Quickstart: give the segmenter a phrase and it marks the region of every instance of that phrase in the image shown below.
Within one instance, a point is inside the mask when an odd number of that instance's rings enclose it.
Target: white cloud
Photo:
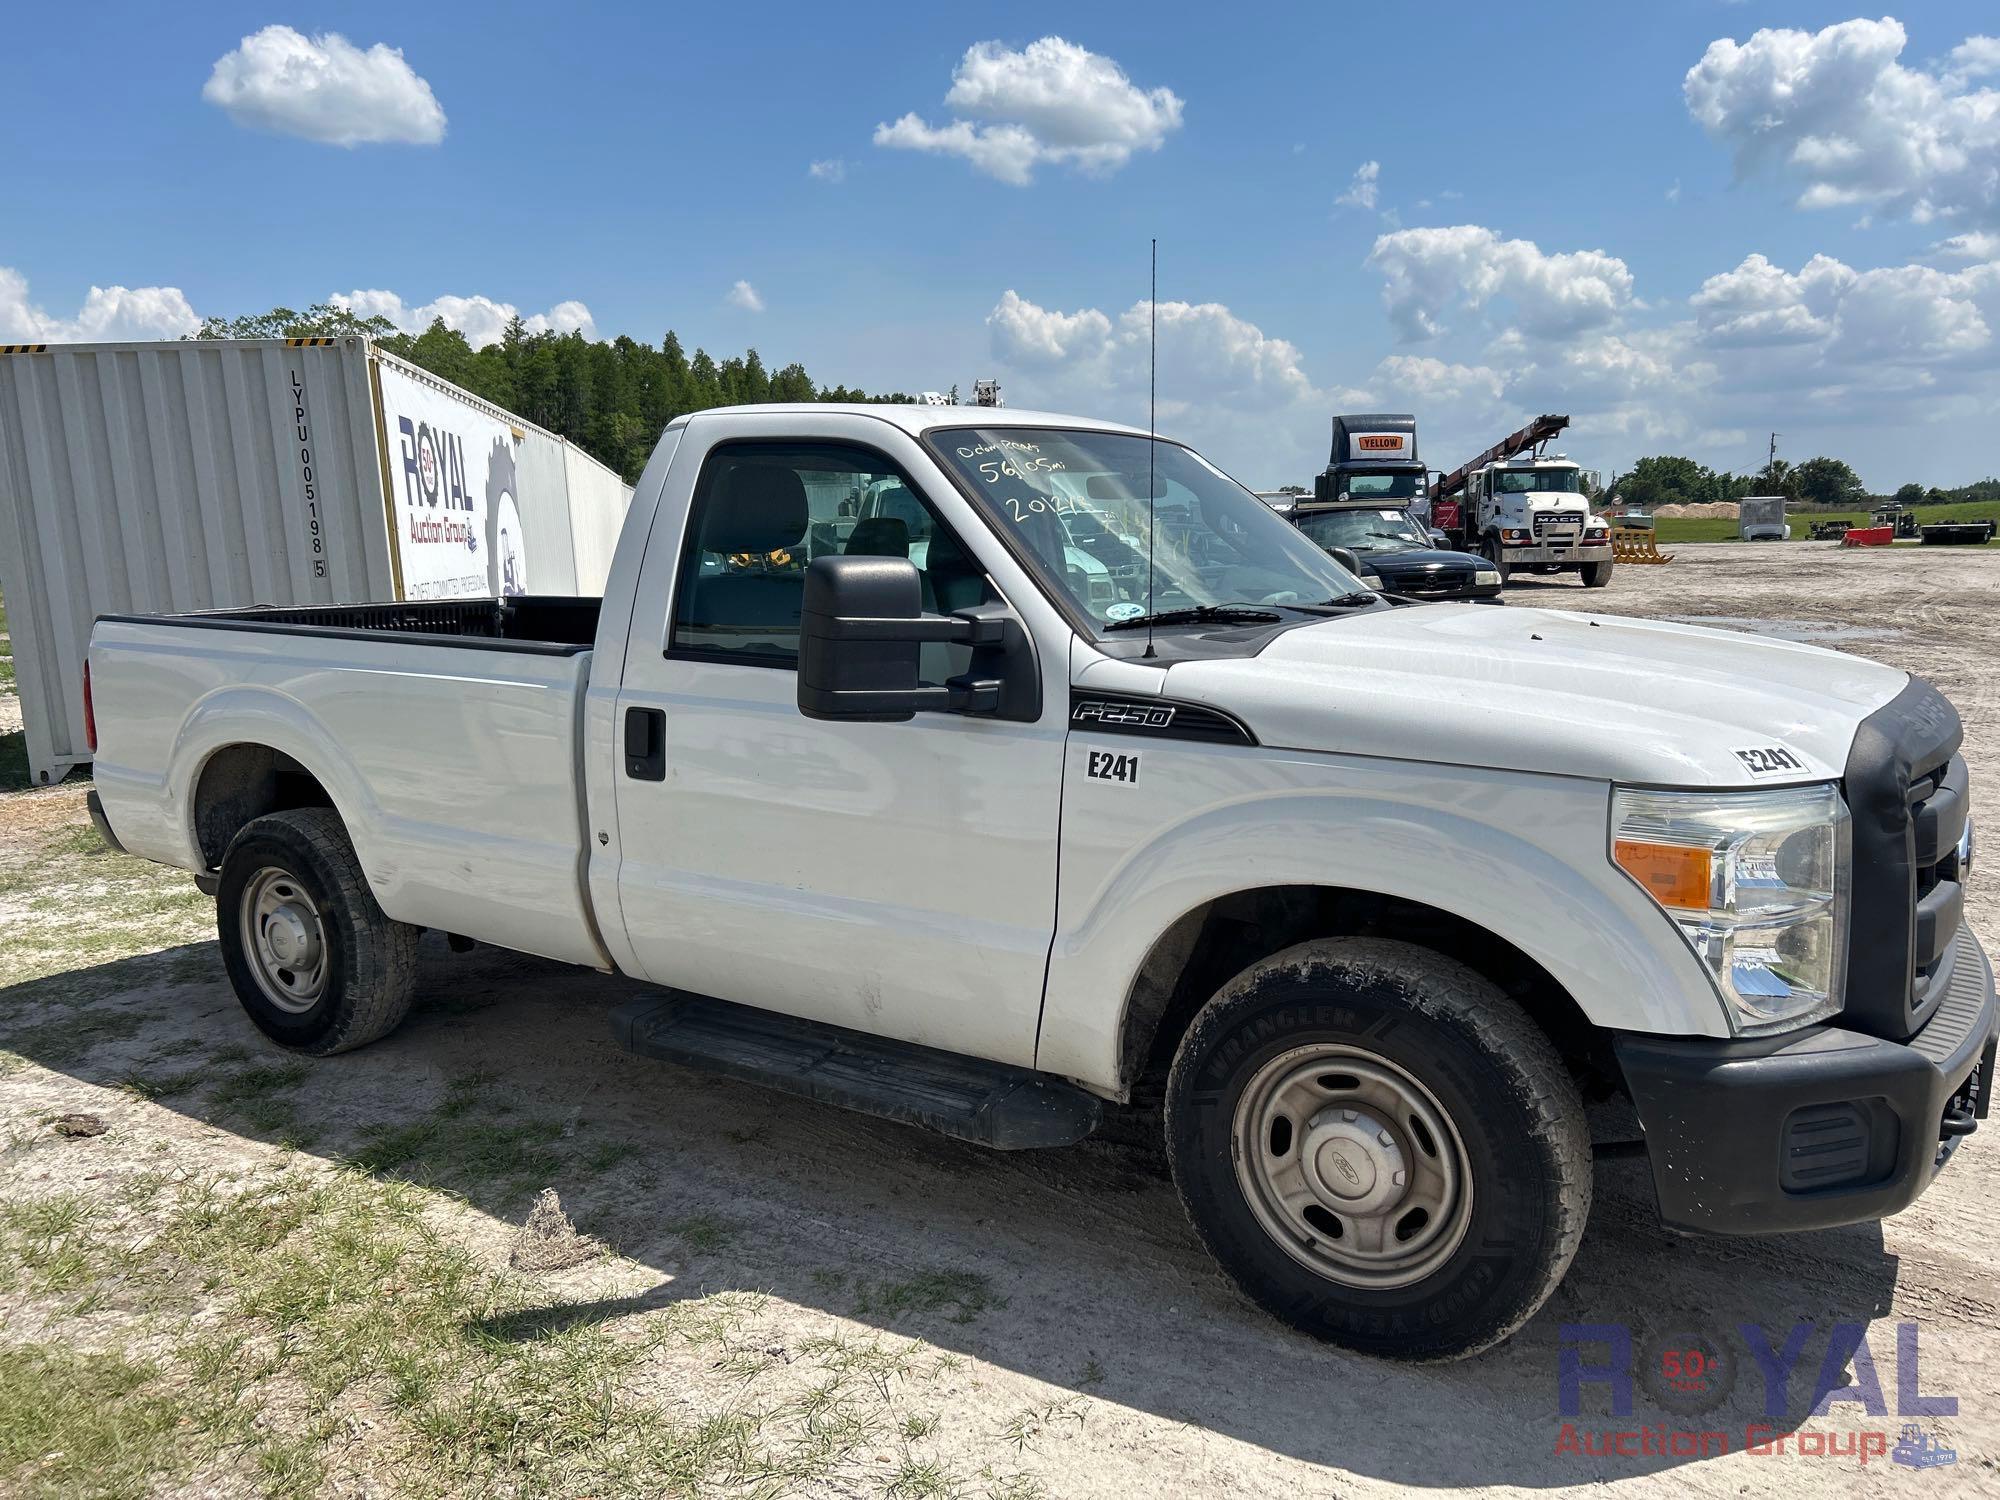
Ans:
[[[956,118],[935,126],[913,111],[875,128],[876,146],[962,156],[980,171],[1012,185],[1028,185],[1038,163],[1066,164],[1094,174],[1122,168],[1137,150],[1157,150],[1182,121],[1183,101],[1168,88],[1139,89],[1116,62],[1058,37],[1046,36],[1017,52],[994,40],[970,46],[957,67],[944,103]]]
[[[0,342],[118,342],[175,339],[195,332],[201,322],[180,289],[172,287],[90,287],[83,305],[74,319],[52,316],[30,300],[27,278],[11,268],[0,267]]]
[[[379,42],[363,51],[335,32],[309,38],[287,26],[271,25],[242,39],[237,48],[218,59],[203,90],[203,99],[223,109],[239,125],[345,147],[380,143],[437,144],[445,134],[446,118],[427,82],[412,70],[400,51]]]
[[[1957,46],[1939,70],[1912,69],[1898,62],[1908,39],[1899,21],[1852,19],[1813,33],[1790,29],[1760,29],[1746,43],[1717,39],[1684,78],[1687,109],[1712,138],[1732,148],[1739,178],[1769,171],[1797,183],[1800,208],[1850,207],[1927,222],[1939,218],[1985,223],[2000,222],[2000,90],[1970,87],[1971,80],[2000,69],[2000,39],[1975,36]]]
[[[1710,277],[1690,300],[1702,340],[1709,345],[1747,349],[1802,345],[1811,361],[1786,360],[1787,371],[1814,371],[1846,382],[1866,374],[1868,365],[1919,365],[1927,376],[1935,363],[1986,352],[1994,343],[1988,314],[2000,315],[2000,263],[1985,263],[1951,273],[1916,264],[1858,271],[1829,256],[1815,255],[1798,273],[1790,273],[1754,253],[1732,271]]]
[[[1336,198],[1336,204],[1370,210],[1376,209],[1379,196],[1380,162],[1372,159],[1363,163],[1356,169],[1348,189]]]
[[[1974,231],[1951,236],[1932,245],[1931,253],[1942,258],[1958,260],[2000,260],[2000,233]]]
[[[1665,192],[1665,200],[1670,203],[1678,203],[1681,196],[1682,187],[1680,179],[1676,178]]]
[[[846,164],[841,158],[814,160],[809,164],[808,175],[813,179],[837,184],[844,181],[846,173]]]
[[[1545,254],[1532,241],[1501,239],[1494,231],[1474,224],[1448,227],[1403,229],[1377,237],[1367,263],[1384,272],[1384,304],[1402,339],[1431,339],[1444,331],[1443,314],[1457,306],[1477,310],[1500,298],[1512,303],[1519,326],[1538,334],[1560,335],[1607,324],[1632,302],[1632,276],[1622,260],[1597,250]]]
[[[396,293],[382,289],[359,290],[329,296],[329,303],[348,308],[361,317],[383,316],[404,332],[420,333],[438,319],[464,335],[474,349],[501,342],[507,325],[520,311],[515,305],[482,296],[443,295],[423,305],[410,306]],[[586,304],[574,299],[557,303],[547,311],[523,317],[527,333],[578,333],[593,340],[596,336],[595,322]]]
[[[742,311],[753,313],[763,313],[766,305],[764,300],[751,283],[746,280],[738,279],[731,287],[724,300],[730,306]]]

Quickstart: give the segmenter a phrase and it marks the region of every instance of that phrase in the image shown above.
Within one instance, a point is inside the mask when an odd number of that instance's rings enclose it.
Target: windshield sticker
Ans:
[[[1120,620],[1136,618],[1144,614],[1144,606],[1138,603],[1126,601],[1112,604],[1104,610],[1105,617],[1112,620]]]
[[[1733,752],[1753,777],[1781,775],[1803,772],[1807,769],[1803,761],[1792,751],[1781,745],[1738,748]]]

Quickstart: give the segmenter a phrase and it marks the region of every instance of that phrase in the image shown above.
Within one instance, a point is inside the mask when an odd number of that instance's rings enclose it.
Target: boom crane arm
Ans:
[[[1568,415],[1544,414],[1456,469],[1442,476],[1432,492],[1433,503],[1440,499],[1449,499],[1462,494],[1472,473],[1486,465],[1503,461],[1553,438],[1569,425]]]

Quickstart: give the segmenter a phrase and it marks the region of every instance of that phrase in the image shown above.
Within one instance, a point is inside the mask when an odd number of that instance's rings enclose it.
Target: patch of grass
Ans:
[[[681,1240],[692,1253],[701,1254],[715,1253],[728,1245],[736,1233],[736,1225],[716,1214],[704,1212],[670,1223],[666,1227]]]
[[[32,784],[26,748],[24,731],[17,730],[0,734],[0,791],[16,791],[28,789]]]
[[[182,1404],[167,1393],[155,1367],[112,1355],[88,1354],[51,1343],[0,1347],[0,1487],[15,1495],[137,1496],[151,1490],[154,1477],[178,1468],[182,1455]]]
[[[131,1072],[118,1082],[117,1087],[131,1097],[150,1102],[178,1096],[191,1091],[199,1085],[203,1076],[200,1070],[192,1069],[176,1072],[152,1073]]]
[[[210,1092],[211,1101],[264,1135],[290,1132],[289,1138],[298,1141],[296,1108],[291,1093],[312,1073],[311,1065],[300,1061],[247,1067],[223,1077]]]
[[[509,1198],[522,1196],[548,1184],[560,1171],[564,1158],[554,1147],[562,1138],[562,1123],[549,1118],[507,1123],[442,1110],[400,1125],[378,1125],[367,1130],[367,1142],[348,1157],[351,1164],[371,1174],[461,1190],[499,1185]]]
[[[45,1067],[60,1071],[75,1067],[100,1046],[129,1039],[143,1029],[146,1018],[134,1010],[86,1009],[56,1019],[13,1028],[0,1036],[10,1051],[20,1053]]]
[[[950,1323],[969,1324],[990,1308],[1004,1308],[1008,1301],[994,1292],[987,1277],[979,1273],[942,1268],[920,1271],[900,1281],[860,1287],[857,1311],[863,1315],[880,1315],[892,1318],[911,1312],[943,1312]]]

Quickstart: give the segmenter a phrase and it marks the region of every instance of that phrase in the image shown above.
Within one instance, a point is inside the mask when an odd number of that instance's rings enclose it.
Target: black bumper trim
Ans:
[[[86,804],[90,818],[99,836],[109,849],[116,853],[123,854],[127,852],[113,831],[105,814],[98,791],[93,788],[87,793]]]
[[[1985,1109],[1993,1089],[1996,1005],[1991,964],[1969,929],[1961,929],[1955,947],[1952,998],[1908,1044],[1830,1026],[1815,1026],[1775,1037],[1727,1041],[1617,1032],[1614,1047],[1645,1134],[1662,1221],[1672,1228],[1700,1233],[1755,1234],[1823,1228],[1887,1217],[1913,1203]],[[1867,1166],[1843,1185],[1818,1189],[1786,1186],[1811,1180],[1797,1169],[1802,1127],[1818,1126],[1835,1105],[1851,1105],[1856,1131],[1867,1125]],[[1977,1107],[1967,1109],[1966,1084],[1979,1068]]]

